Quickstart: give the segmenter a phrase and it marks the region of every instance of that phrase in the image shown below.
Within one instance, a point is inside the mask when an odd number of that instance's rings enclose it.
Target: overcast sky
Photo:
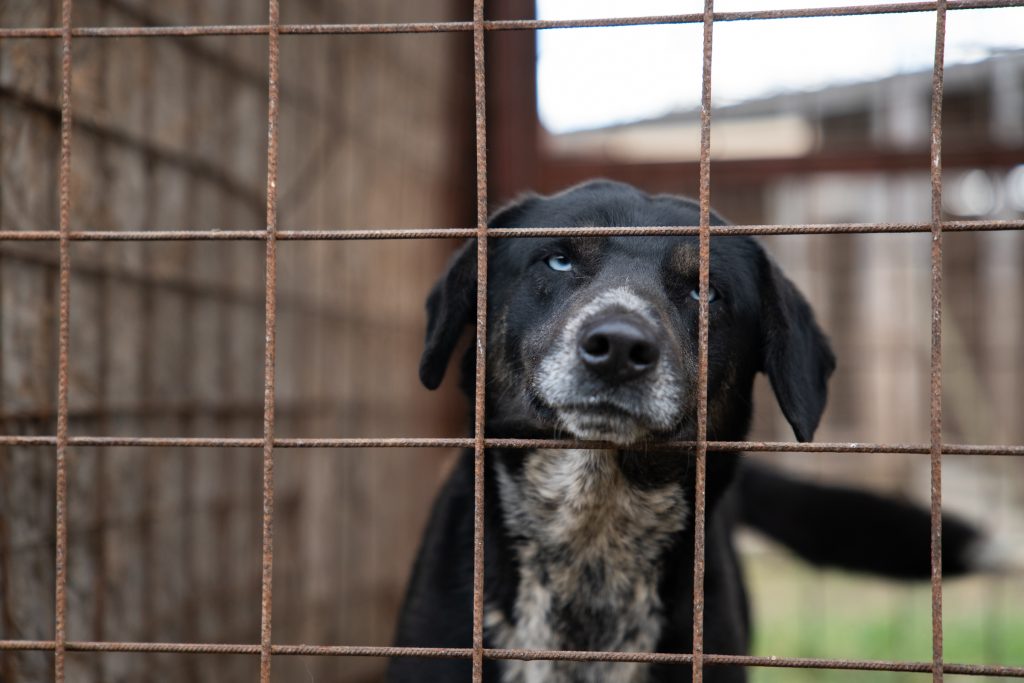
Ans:
[[[695,107],[700,99],[702,26],[690,25],[547,30],[538,32],[538,95],[541,120],[551,132],[565,132],[657,116],[676,109]],[[817,89],[832,84],[876,79],[898,73],[932,68],[934,51],[935,14],[927,13],[718,23],[714,26],[712,86],[715,106],[786,91]],[[1024,7],[998,9],[949,11],[947,22],[946,64],[981,60],[995,50],[1024,48]],[[699,13],[703,8],[702,0],[536,0],[539,19],[561,19]],[[716,0],[716,11],[874,4],[875,0]]]

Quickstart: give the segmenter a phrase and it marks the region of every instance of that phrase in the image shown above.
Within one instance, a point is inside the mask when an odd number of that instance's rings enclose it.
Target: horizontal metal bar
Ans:
[[[931,672],[931,662],[843,659],[827,659],[705,654],[704,662],[710,665],[909,672]],[[274,644],[271,654],[292,656],[409,657],[470,659],[473,652],[471,648],[442,648],[386,647],[342,645],[294,645]],[[484,658],[497,660],[601,661],[676,664],[692,663],[692,654],[668,653],[484,649]],[[107,641],[67,641],[64,648],[69,651],[100,652],[259,655],[260,644],[121,642]],[[944,673],[983,676],[1024,677],[1024,667],[1013,666],[943,663]],[[0,651],[23,650],[45,651],[55,649],[55,641],[0,640]]]
[[[275,439],[274,443],[276,448],[405,448],[409,447],[420,448],[471,448],[474,442],[472,438],[459,438],[285,438]]]
[[[820,453],[885,453],[930,454],[930,444],[897,444],[850,442],[767,442],[745,441],[707,441],[708,451],[787,452]],[[489,448],[523,449],[540,448],[570,449],[575,448],[619,448],[615,444],[603,442],[584,442],[569,440],[527,439],[487,439],[486,443]],[[943,444],[943,453],[953,455],[995,456],[999,455],[1024,456],[1024,445]],[[644,444],[645,449],[651,451],[680,450],[691,450],[697,447],[697,441],[671,441],[667,442]]]
[[[192,654],[229,654],[258,655],[262,652],[260,644],[224,643],[121,642],[115,641],[66,641],[65,650],[88,652],[165,653]],[[289,655],[388,657],[400,656],[436,658],[468,658],[471,653],[471,649],[453,648],[349,646],[282,645],[272,645],[272,654]],[[54,641],[38,641],[0,640],[0,650],[52,650],[56,647]]]
[[[930,233],[931,223],[831,223],[827,224],[763,224],[711,226],[712,235],[755,235],[917,233]],[[266,230],[198,229],[192,230],[112,231],[106,230],[73,231],[68,236],[73,241],[261,241],[266,239]],[[476,235],[475,228],[388,229],[281,230],[276,234],[279,240],[304,241],[436,239],[470,238]],[[698,235],[698,226],[603,226],[595,227],[493,228],[488,230],[489,237],[504,238],[564,236],[617,236]],[[1024,231],[1024,220],[989,220],[945,221],[941,225],[944,232]],[[13,231],[0,231],[0,241],[59,241],[60,234],[57,230]]]
[[[931,673],[933,665],[929,662],[841,659],[792,658],[768,656],[702,654],[704,664],[785,668],[799,668],[915,672]],[[585,661],[607,661],[649,663],[686,664],[692,663],[692,654],[666,653],[527,650],[489,649],[484,652],[485,657],[491,659]],[[943,668],[945,672],[965,675],[1017,677],[1024,677],[1024,667],[944,663]]]
[[[262,448],[265,441],[261,438],[204,437],[132,437],[110,436],[70,436],[67,443],[72,446],[89,447],[195,448]],[[454,448],[473,447],[473,438],[278,438],[273,441],[274,448],[341,448]],[[56,444],[56,436],[0,436],[0,446],[51,446]]]
[[[754,236],[809,234],[927,233],[931,231],[931,223],[837,223],[831,224],[731,225],[711,226],[710,231],[713,236],[747,235]],[[698,226],[644,226],[640,227],[565,227],[543,228],[497,228],[489,230],[489,236],[501,238],[567,236],[618,236],[698,235]],[[952,221],[943,223],[943,230],[950,232],[975,232],[1024,230],[1024,220],[1000,220],[996,221]]]
[[[110,231],[106,230],[73,231],[69,235],[69,240],[76,241],[264,241],[267,236],[266,230],[197,230]],[[277,240],[308,241],[362,240],[385,239],[428,239],[473,237],[476,233],[475,229],[464,228],[438,228],[434,229],[412,229],[310,230],[278,231]],[[0,231],[0,241],[59,241],[59,232],[52,230],[32,231]]]
[[[72,36],[76,38],[168,37],[187,37],[232,35],[236,36],[265,35],[269,34],[269,26],[264,24],[239,24],[235,25],[179,25],[123,27],[78,27],[71,29]],[[30,28],[0,28],[0,39],[48,39],[60,37],[61,29],[57,27],[34,27]]]
[[[723,451],[741,450],[751,452],[857,453],[883,453],[930,454],[930,444],[841,443],[757,442],[708,442],[708,450]],[[987,445],[965,444],[942,444],[942,453],[950,455],[991,456],[1007,455],[1012,456],[1024,456],[1024,445]]]
[[[708,451],[835,453],[879,453],[930,454],[930,444],[897,444],[850,442],[823,442],[817,443],[734,441],[707,441]],[[274,438],[274,448],[310,449],[315,448],[349,449],[354,448],[473,448],[474,438],[456,437],[449,438]],[[173,437],[70,436],[67,444],[74,446],[101,447],[230,448],[262,448],[263,440],[258,438]],[[615,444],[606,442],[542,439],[486,438],[486,448],[512,449],[550,448],[561,449],[592,448],[620,448]],[[942,444],[942,454],[972,456],[1024,456],[1024,445]],[[0,446],[51,446],[56,444],[56,436],[9,436],[0,436]],[[648,451],[693,450],[697,444],[693,441],[670,441],[643,445]]]
[[[714,21],[719,22],[931,12],[936,10],[937,2],[915,2],[911,3],[889,3],[872,5],[797,9],[775,9],[714,13]],[[235,25],[148,26],[132,27],[78,27],[71,30],[74,38],[123,38],[270,35],[269,24]],[[332,35],[472,32],[472,21],[448,21],[442,22],[330,23],[280,25],[280,35]],[[704,20],[701,13],[634,17],[553,20],[500,20],[483,22],[485,31],[538,30],[576,28],[591,28],[700,23]],[[0,38],[61,38],[60,27],[0,28]],[[950,0],[948,10],[986,9],[1024,6],[1021,0]]]
[[[164,37],[238,36],[269,35],[270,26],[266,24],[240,24],[234,25],[212,24],[208,25],[183,25],[120,27],[77,27],[72,30],[73,37],[88,38],[141,38]],[[472,22],[384,22],[380,23],[347,23],[293,24],[280,26],[280,34],[305,35],[386,34],[467,32],[472,30]],[[60,28],[42,27],[38,28],[14,28],[0,29],[0,38],[30,38],[43,39],[60,37]]]
[[[886,3],[874,5],[787,9],[773,9],[726,12],[715,12],[712,19],[716,22],[807,18],[932,12],[936,10],[937,2],[916,2],[912,3]],[[576,28],[595,28],[646,25],[685,24],[703,23],[703,13],[691,14],[573,20],[507,20],[486,22],[486,30],[534,30]],[[1021,0],[949,0],[948,9],[983,9],[1021,6]]]
[[[346,240],[399,239],[441,239],[464,238],[476,236],[476,228],[432,228],[430,229],[372,229],[350,230],[283,230],[278,233],[279,239],[286,240],[315,241]]]

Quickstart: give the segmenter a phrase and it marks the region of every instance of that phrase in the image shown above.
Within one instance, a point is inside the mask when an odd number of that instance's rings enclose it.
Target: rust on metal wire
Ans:
[[[932,662],[842,659],[791,658],[787,657],[703,654],[705,665],[724,665],[778,668],[799,668],[927,673],[932,671]],[[656,664],[689,664],[694,660],[691,653],[669,653],[495,649],[485,648],[482,653],[484,659],[499,660],[595,661],[649,663]],[[472,659],[473,648],[445,648],[330,645],[323,646],[278,644],[272,646],[272,654],[284,656],[395,657]],[[160,653],[227,655],[255,655],[261,653],[261,645],[241,643],[191,643],[99,641],[65,641],[65,650],[89,652]],[[961,675],[1024,678],[1024,667],[1015,666],[945,663],[941,666],[945,673]],[[53,651],[57,645],[54,640],[0,640],[0,651]]]
[[[745,235],[758,236],[809,234],[894,233],[926,233],[931,231],[933,223],[858,223],[840,224],[747,225],[732,225],[710,226],[709,231],[712,236]],[[492,236],[502,238],[555,236],[616,236],[699,235],[700,226],[674,226],[670,227],[644,226],[640,227],[593,227],[577,228],[567,227],[545,228],[504,228],[490,230]],[[958,232],[974,232],[1024,229],[1024,220],[1004,220],[1000,221],[946,221],[942,223],[943,231]]]
[[[927,455],[931,453],[931,444],[898,444],[847,442],[799,442],[707,441],[707,451],[712,452],[731,451],[862,454],[890,453]],[[96,447],[170,448],[261,448],[264,443],[264,438],[212,437],[69,436],[67,442],[69,446]],[[476,440],[470,437],[428,438],[275,438],[272,445],[277,449],[428,448],[474,448]],[[554,449],[609,448],[615,445],[607,442],[560,439],[532,439],[484,438],[485,448],[518,449],[549,448]],[[1024,445],[942,444],[942,453],[946,455],[977,456],[1024,456]],[[0,446],[56,446],[56,436],[23,436],[1,435]],[[697,445],[696,441],[647,442],[643,447],[649,451],[693,451]]]
[[[942,112],[946,18],[946,0],[939,0],[936,7],[936,23],[932,82],[930,159],[931,163],[931,331],[930,376],[930,545],[932,613],[932,678],[935,683],[943,682],[942,559],[941,475],[942,459],[942,274],[943,243],[942,236],[942,168],[941,159],[942,137]]]
[[[266,221],[266,281],[263,439],[263,477],[261,609],[260,683],[270,683],[272,647],[272,592],[273,558],[275,388],[276,330],[276,302],[277,208],[279,113],[279,0],[268,0],[268,12],[270,27],[268,42],[269,75],[268,81]]]
[[[710,225],[711,236],[747,235],[758,236],[813,234],[864,234],[931,233],[934,222],[922,223],[867,223]],[[67,238],[72,241],[261,241],[268,239],[265,229],[198,229],[194,230],[134,230],[130,231],[82,230],[68,232]],[[410,239],[456,239],[477,237],[477,228],[450,227],[417,229],[392,228],[378,229],[290,230],[278,230],[276,240],[301,241],[393,240]],[[599,227],[494,228],[487,230],[490,238],[551,237],[558,236],[697,236],[700,231],[700,226],[603,226]],[[1024,220],[1004,220],[941,221],[942,232],[976,232],[1024,230]],[[60,241],[60,230],[35,230],[17,231],[0,231],[0,241]]]
[[[73,29],[72,36],[82,38],[133,38],[268,35],[275,29],[280,35],[384,34],[474,32],[475,21],[447,21],[442,22],[341,23],[284,24],[274,28],[269,24],[109,27],[81,27]],[[799,9],[778,9],[714,13],[714,21],[740,21],[914,13],[937,11],[938,2],[914,2]],[[705,17],[702,13],[609,18],[554,20],[506,20],[481,22],[485,31],[538,30],[702,23]],[[58,27],[0,29],[0,39],[25,38],[61,38],[62,30]],[[1020,0],[950,0],[947,8],[951,10],[987,9],[1021,6]]]
[[[66,611],[67,605],[67,490],[68,406],[70,327],[70,287],[71,271],[69,242],[71,202],[70,178],[72,118],[71,88],[72,68],[72,0],[61,0],[61,108],[59,186],[59,313],[57,411],[56,431],[55,522],[55,609],[54,679],[56,683],[63,683],[65,676]]]
[[[705,542],[706,526],[706,488],[709,332],[710,248],[710,166],[712,41],[714,17],[714,0],[705,0],[703,13],[702,62],[702,83],[700,121],[699,190],[699,271],[697,401],[694,501],[694,543],[692,625],[692,679],[694,683],[703,683]]]
[[[476,179],[477,292],[475,389],[474,394],[474,505],[472,631],[472,683],[481,683],[483,679],[484,537],[485,413],[488,244],[487,142],[484,0],[474,0],[473,13]]]

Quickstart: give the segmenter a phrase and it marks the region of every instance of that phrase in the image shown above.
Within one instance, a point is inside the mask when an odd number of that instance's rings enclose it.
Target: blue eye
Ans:
[[[571,271],[573,267],[572,261],[567,257],[561,254],[556,254],[546,258],[546,264],[553,270],[563,272]]]
[[[715,301],[719,296],[717,291],[712,287],[709,291],[709,295],[708,299],[709,303]],[[691,299],[699,302],[700,296],[699,291],[696,287],[690,291],[689,295]]]

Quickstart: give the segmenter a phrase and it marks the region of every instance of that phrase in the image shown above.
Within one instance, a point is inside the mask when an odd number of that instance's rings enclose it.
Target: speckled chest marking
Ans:
[[[542,450],[529,454],[522,473],[515,477],[498,465],[498,481],[505,521],[514,537],[521,573],[513,615],[489,605],[484,616],[488,636],[500,647],[512,648],[629,651],[653,651],[659,639],[664,621],[658,590],[661,557],[674,534],[684,529],[688,512],[681,485],[675,483],[652,489],[642,489],[630,483],[621,471],[615,451],[567,450]],[[503,683],[641,683],[647,680],[648,665],[634,663],[523,661],[509,661],[503,662]]]

